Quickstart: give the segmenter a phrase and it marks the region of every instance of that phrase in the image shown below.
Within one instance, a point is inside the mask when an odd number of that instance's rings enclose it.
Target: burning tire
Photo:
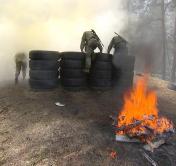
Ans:
[[[57,70],[59,67],[59,63],[57,61],[53,60],[45,61],[47,60],[31,60],[30,59],[29,64],[30,69],[35,70]]]
[[[46,80],[57,79],[58,77],[58,71],[57,70],[55,71],[49,71],[35,70],[30,70],[29,75],[31,79],[38,80]]]
[[[29,52],[29,58],[32,60],[58,60],[60,56],[59,53],[60,52],[54,51],[45,51],[37,50],[33,50]]]
[[[57,87],[58,85],[58,79],[48,80],[37,80],[31,79],[30,78],[29,83],[32,89],[52,89]]]

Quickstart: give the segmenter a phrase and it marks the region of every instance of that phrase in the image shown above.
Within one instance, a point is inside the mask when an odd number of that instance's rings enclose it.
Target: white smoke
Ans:
[[[63,51],[79,51],[79,47],[81,38],[84,31],[87,30],[94,29],[102,40],[106,49],[115,32],[113,31],[120,32],[125,28],[127,19],[126,13],[123,7],[124,0],[105,0],[99,1],[91,0],[87,1],[79,0],[63,0],[65,1],[57,0],[13,0],[0,0],[0,72],[0,81],[4,80],[13,79],[14,77],[15,66],[14,61],[14,54],[19,51],[24,51],[28,53],[29,50],[36,49],[52,50]],[[106,51],[104,48],[104,52]]]

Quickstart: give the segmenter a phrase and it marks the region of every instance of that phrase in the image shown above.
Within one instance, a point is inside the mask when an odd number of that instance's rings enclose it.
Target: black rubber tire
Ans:
[[[30,60],[29,63],[29,68],[33,70],[57,70],[59,67],[59,62],[54,60],[48,60],[50,61],[44,60]]]
[[[61,53],[60,54],[61,58],[64,60],[85,60],[85,53],[79,52],[63,52]]]
[[[57,79],[58,77],[58,71],[56,70],[57,71],[53,70],[55,71],[49,70],[51,71],[46,71],[42,70],[44,71],[40,70],[30,70],[29,75],[31,79],[38,80],[46,80]]]
[[[176,91],[176,83],[171,83],[168,85],[168,89]]]
[[[120,58],[119,59],[118,66],[116,67],[120,68],[123,72],[133,72],[134,71],[135,61],[135,57],[133,56],[124,56]]]
[[[112,70],[95,70],[97,71],[92,71],[90,75],[91,78],[94,79],[112,79]]]
[[[54,51],[47,51],[37,50],[33,50],[29,52],[29,58],[32,60],[58,60],[60,56],[59,53],[60,52]]]
[[[95,53],[96,57],[96,61],[103,61],[108,62],[112,62],[112,54],[99,53]]]
[[[86,76],[86,74],[82,71],[84,70],[76,69],[62,69],[61,72],[61,79],[64,78],[85,78]]]
[[[122,70],[119,68],[115,68],[117,67],[113,66],[112,71],[112,77],[113,81],[117,82],[120,78],[122,75]]]
[[[130,72],[128,73],[127,71],[126,73],[122,73],[119,79],[121,81],[125,83],[125,82],[129,83],[128,82],[132,83],[133,81],[134,76],[134,72]]]
[[[58,84],[58,79],[50,80],[39,80],[29,79],[29,84],[32,89],[52,89],[57,88]]]
[[[91,86],[96,87],[111,87],[112,86],[112,82],[110,78],[109,80],[107,79],[94,79],[90,81]]]
[[[78,60],[62,60],[61,63],[61,68],[64,69],[80,69],[84,68],[85,64],[84,66],[84,61]]]
[[[75,79],[71,78],[73,79],[67,78],[63,78],[61,81],[63,86],[66,87],[74,87],[72,88],[77,87],[85,87],[86,85],[86,79],[80,78],[73,78]]]
[[[112,63],[111,62],[97,61],[93,64],[93,69],[91,69],[96,71],[97,70],[112,70]]]
[[[132,87],[133,85],[134,72],[120,72],[118,76],[119,77],[113,78],[113,84],[114,86],[125,87]]]

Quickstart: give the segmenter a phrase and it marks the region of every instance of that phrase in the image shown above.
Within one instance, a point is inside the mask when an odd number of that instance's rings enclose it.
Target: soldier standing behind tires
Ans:
[[[128,48],[127,46],[128,42],[122,37],[116,33],[114,33],[118,36],[113,37],[109,45],[108,49],[108,53],[110,53],[112,49],[113,48],[114,48],[113,63],[113,85],[116,86],[120,87],[124,87],[125,89],[131,87],[133,84],[134,71],[135,57],[133,56],[128,56]]]
[[[128,42],[122,37],[119,35],[117,35],[113,37],[108,47],[108,55],[111,51],[113,47],[114,48],[114,52],[113,63],[115,66],[118,66],[118,63],[121,57],[129,55],[128,54],[128,50],[127,46]]]
[[[101,42],[99,38],[95,32],[94,30],[90,30],[92,31],[88,31],[84,32],[82,38],[80,48],[82,53],[83,52],[85,51],[86,55],[85,71],[89,73],[90,71],[91,66],[93,61],[94,61],[95,57],[94,56],[94,50],[98,47],[101,53],[102,53],[103,48],[102,47]]]
[[[16,68],[15,77],[15,84],[18,84],[18,81],[21,70],[22,72],[23,80],[24,80],[26,76],[27,62],[27,57],[24,52],[20,52],[16,54],[15,57]]]

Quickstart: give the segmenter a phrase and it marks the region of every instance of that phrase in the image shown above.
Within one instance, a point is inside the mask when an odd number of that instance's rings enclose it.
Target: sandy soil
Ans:
[[[143,157],[141,152],[142,146],[141,144],[130,144],[118,143],[113,140],[115,138],[111,124],[112,122],[109,118],[110,114],[118,113],[122,104],[122,96],[119,90],[115,89],[104,92],[99,91],[87,90],[79,92],[72,92],[59,88],[55,91],[43,92],[37,92],[31,91],[27,84],[28,83],[15,86],[10,84],[0,88],[0,165],[11,166],[56,166],[90,166],[150,166],[151,164]],[[167,116],[176,124],[176,92],[167,89],[167,84],[168,83],[155,78],[150,79],[150,86],[157,91],[159,99],[158,105],[161,113]],[[168,144],[163,146],[155,151],[154,153],[148,153],[154,160],[158,162],[159,166],[176,166],[176,137],[173,137]],[[117,156],[114,160],[109,156],[112,151],[117,151]],[[65,107],[56,107],[54,103],[58,101],[65,104]]]

